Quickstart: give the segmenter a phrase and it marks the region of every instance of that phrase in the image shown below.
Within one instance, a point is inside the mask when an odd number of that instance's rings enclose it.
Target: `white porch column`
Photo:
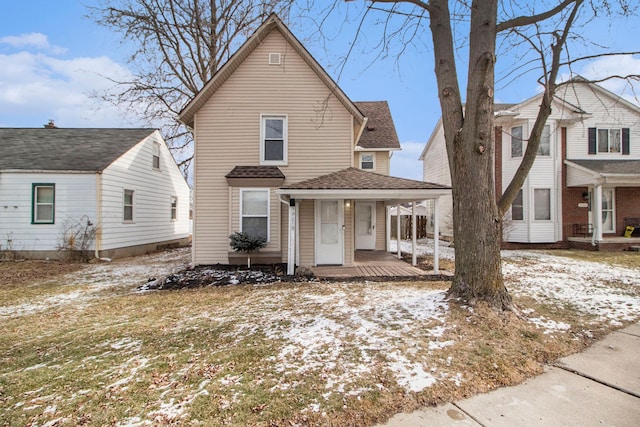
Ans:
[[[290,200],[289,207],[288,224],[289,222],[288,245],[287,270],[287,275],[293,275],[295,272],[296,248],[296,236],[297,232],[296,221],[296,207],[295,200]]]
[[[412,211],[411,215],[412,221],[412,265],[415,266],[417,265],[416,242],[416,227],[417,229],[416,220],[416,203],[414,200],[412,203]]]
[[[434,242],[434,258],[433,263],[434,273],[437,274],[439,273],[439,202],[439,198],[437,197],[433,199],[434,207],[434,218],[433,222]]]
[[[595,185],[594,200],[594,205],[592,206],[593,212],[594,223],[593,238],[594,241],[603,241],[602,232],[602,185]]]
[[[386,218],[386,252],[390,252],[391,230],[391,207],[389,206],[385,206]]]
[[[400,209],[400,204],[396,205],[397,229],[397,236],[396,234],[397,240],[397,259],[401,259],[400,238],[401,227],[400,224],[401,220]]]

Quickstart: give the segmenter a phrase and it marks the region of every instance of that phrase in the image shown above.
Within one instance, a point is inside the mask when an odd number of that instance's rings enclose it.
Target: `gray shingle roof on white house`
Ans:
[[[102,128],[0,128],[0,170],[30,170],[95,172],[102,171],[131,148],[152,134],[156,130],[147,128],[124,129]]]

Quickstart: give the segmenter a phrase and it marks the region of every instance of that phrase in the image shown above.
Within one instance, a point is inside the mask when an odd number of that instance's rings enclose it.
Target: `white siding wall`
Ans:
[[[101,219],[100,223],[102,231],[102,249],[106,250],[184,238],[189,235],[189,188],[172,158],[168,149],[156,133],[135,146],[104,170],[99,191],[102,195]],[[123,198],[125,189],[134,191],[134,221],[126,224],[123,219]],[[159,142],[160,152],[160,170],[152,168],[153,141]],[[177,220],[172,221],[170,215],[171,211],[170,206],[172,196],[176,196],[178,200]]]
[[[448,159],[442,125],[439,121],[436,128],[423,161],[423,180],[427,182],[451,186],[451,178],[449,170]],[[438,207],[439,211],[439,226],[441,234],[452,234],[453,230],[452,209],[452,196],[448,195],[440,198]]]
[[[65,224],[74,224],[88,219],[96,223],[95,206],[95,174],[23,173],[0,173],[0,246],[6,250],[10,239],[12,249],[19,251],[57,251]],[[55,184],[55,224],[32,224],[32,185],[35,183]]]
[[[585,117],[584,121],[576,123],[568,128],[567,137],[567,159],[612,159],[623,160],[640,159],[640,116],[637,111],[605,93],[592,89],[588,84],[577,84],[568,87],[559,94],[563,98],[586,111],[591,116]],[[588,155],[588,130],[591,126],[604,128],[611,127],[631,127],[630,140],[630,155],[624,155],[617,153],[599,153],[595,155]]]
[[[288,115],[288,164],[279,167],[286,177],[284,185],[346,168],[352,164],[352,117],[344,107],[331,93],[331,89],[325,85],[277,31],[272,31],[197,113],[195,120],[196,135],[195,194],[197,204],[194,225],[194,264],[227,263],[229,226],[228,219],[232,214],[225,175],[236,165],[260,165],[260,114]],[[300,214],[300,226],[301,264],[308,265],[313,256],[313,215],[313,203],[304,202]],[[267,64],[270,52],[279,52],[282,56],[282,65],[276,66]],[[279,241],[286,242],[286,228]]]

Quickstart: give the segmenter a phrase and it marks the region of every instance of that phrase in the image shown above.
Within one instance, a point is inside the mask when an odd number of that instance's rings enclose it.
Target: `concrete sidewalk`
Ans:
[[[502,388],[455,403],[394,416],[383,426],[396,427],[443,426],[602,426],[633,427],[640,426],[640,324],[636,324],[612,333],[583,352],[559,360],[554,366],[546,368],[544,373],[517,386]]]

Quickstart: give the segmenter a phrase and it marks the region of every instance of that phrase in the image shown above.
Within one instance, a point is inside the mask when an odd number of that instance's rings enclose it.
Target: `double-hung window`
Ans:
[[[55,184],[32,184],[32,224],[54,224],[55,216]]]
[[[361,153],[360,157],[361,169],[366,170],[373,170],[375,167],[375,157],[373,153]]]
[[[539,156],[550,156],[551,145],[550,130],[550,125],[545,125],[542,132],[538,149],[537,154]]]
[[[152,146],[153,151],[152,156],[152,168],[158,170],[160,169],[160,144],[156,142],[153,142]]]
[[[170,203],[170,219],[173,221],[177,220],[177,197],[173,196],[171,196]]]
[[[521,126],[511,127],[511,157],[522,157],[523,151],[523,127]]]
[[[269,189],[241,189],[240,194],[241,231],[255,237],[261,237],[269,241]]]
[[[511,209],[511,219],[515,221],[520,221],[524,219],[524,212],[523,195],[523,191],[524,190],[520,189],[517,194],[512,204]]]
[[[123,197],[123,222],[133,222],[134,216],[134,191],[125,189]]]
[[[287,161],[287,117],[284,115],[262,115],[261,120],[261,139],[260,146],[261,164],[274,165],[285,165]]]
[[[541,188],[539,189],[534,189],[534,220],[539,221],[551,220],[551,190],[548,188]]]

